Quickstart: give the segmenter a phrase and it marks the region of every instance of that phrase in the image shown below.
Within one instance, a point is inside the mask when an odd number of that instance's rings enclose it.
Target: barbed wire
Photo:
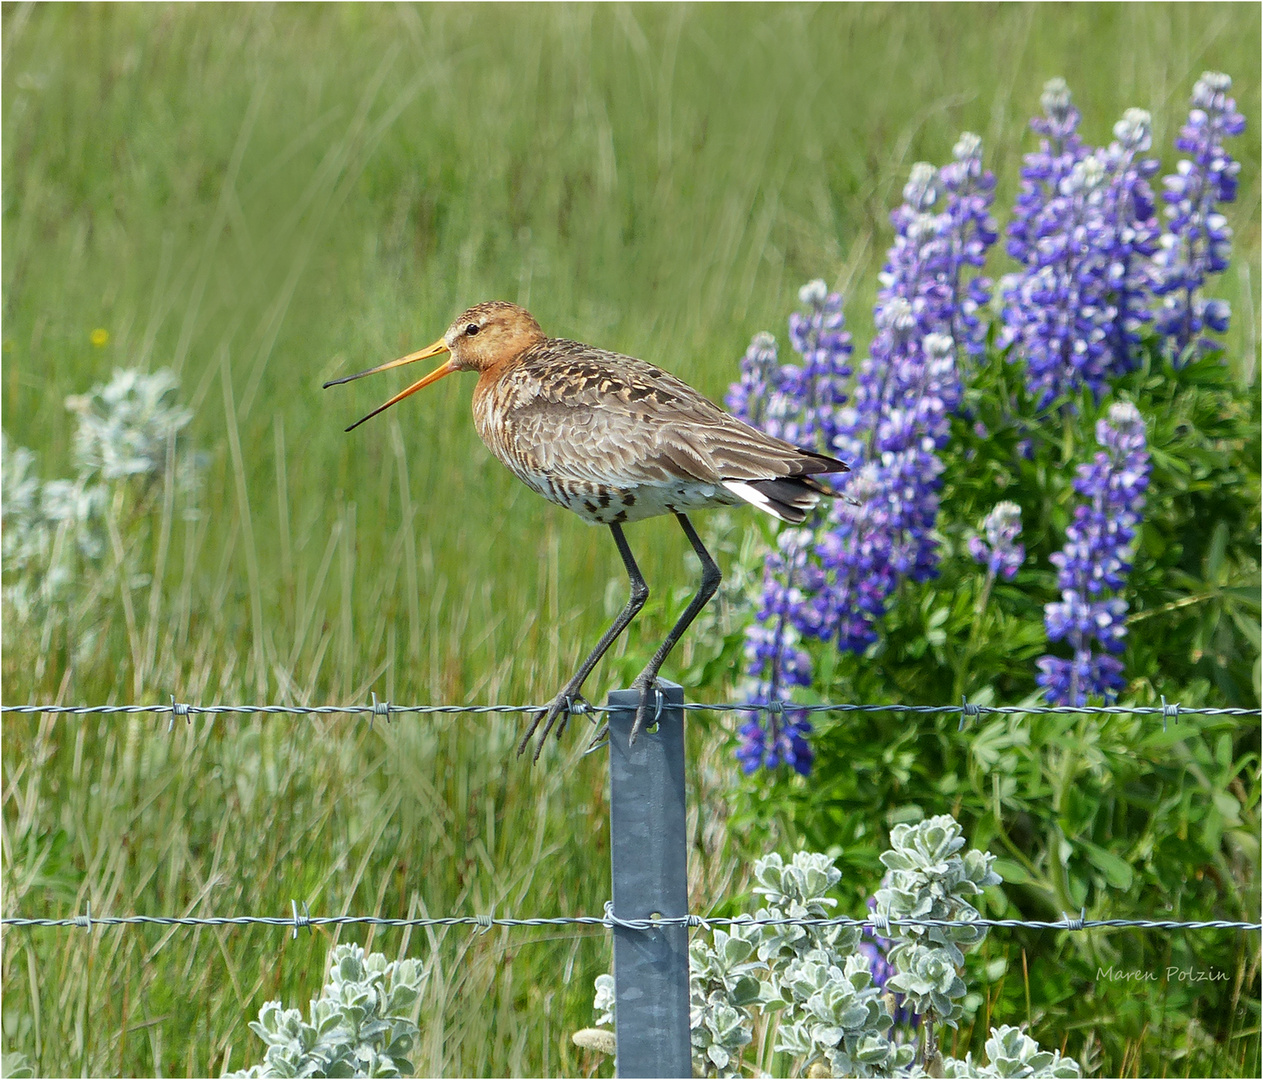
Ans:
[[[1113,715],[1162,716],[1164,725],[1189,716],[1263,717],[1263,710],[1237,707],[1188,707],[1162,699],[1161,704],[1145,706],[1102,705],[986,705],[971,703],[964,696],[960,705],[933,705],[833,703],[801,704],[789,702],[753,703],[683,703],[683,711],[723,713],[728,712],[754,712],[781,715],[789,713],[896,713],[918,715],[960,715],[962,728],[968,720],[991,715]],[[171,700],[171,704],[115,705],[0,705],[0,713],[66,715],[149,714],[189,718],[195,715],[345,715],[389,718],[394,715],[485,714],[533,713],[547,710],[548,704],[403,705],[377,700],[375,693],[370,704],[308,706],[293,704],[223,704],[197,705]],[[579,699],[569,706],[571,715],[608,716],[611,706],[595,705]]]
[[[470,926],[484,932],[496,927],[596,926],[649,932],[671,927],[706,928],[745,926],[859,927],[887,937],[892,927],[925,928],[975,927],[1066,930],[1075,931],[1102,929],[1188,930],[1219,929],[1263,931],[1263,924],[1230,920],[1189,921],[1134,919],[1087,919],[1085,910],[1078,917],[1064,914],[1061,920],[890,918],[874,913],[863,919],[844,916],[824,918],[786,917],[761,919],[753,916],[717,917],[694,915],[625,920],[615,916],[608,901],[603,916],[501,917],[486,915],[404,918],[369,916],[313,916],[293,900],[291,916],[93,916],[89,904],[85,914],[61,918],[34,918],[6,917],[0,920],[0,926],[19,928],[48,927],[89,929],[95,926],[145,925],[206,927],[256,925],[292,928],[294,938],[300,929],[321,926],[363,925],[398,928]]]
[[[91,916],[90,905],[86,914],[59,919],[11,917],[0,918],[0,926],[18,928],[138,925],[193,926],[257,925],[299,928],[326,925],[367,925],[385,927],[444,927],[468,925],[485,931],[493,927],[596,926],[647,931],[673,926],[708,928],[752,923],[751,916],[711,917],[694,915],[648,920],[617,919],[608,903],[605,915],[513,918],[484,915],[401,919],[372,916],[310,916],[295,904],[292,916]],[[171,700],[170,704],[126,705],[0,705],[0,713],[70,715],[148,714],[190,718],[195,715],[366,715],[388,719],[394,715],[537,713],[548,706],[524,704],[448,705],[397,705],[373,696],[371,703],[360,705],[308,706],[289,704],[245,705],[194,705]],[[864,705],[844,703],[801,705],[794,703],[683,703],[685,711],[712,712],[904,713],[921,715],[960,714],[962,729],[968,719],[984,715],[1162,715],[1164,725],[1183,716],[1260,716],[1260,710],[1228,707],[1186,707],[1163,700],[1158,706],[993,706],[973,704],[963,697],[961,705]],[[1263,930],[1263,923],[1223,920],[1188,921],[1123,919],[1088,920],[1083,912],[1077,918],[1065,914],[1061,920],[980,919],[972,920],[888,919],[876,914],[864,919],[841,917],[817,919],[793,918],[757,920],[761,925],[846,926],[866,928],[883,935],[893,926],[930,928],[968,925],[982,927],[1071,930],[1108,929],[1188,930],[1207,929]],[[612,707],[593,705],[580,699],[569,707],[572,715],[609,715]]]

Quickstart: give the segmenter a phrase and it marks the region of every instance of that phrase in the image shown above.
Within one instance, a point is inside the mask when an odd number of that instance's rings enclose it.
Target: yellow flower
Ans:
[[[109,332],[103,328],[97,328],[92,331],[90,335],[90,340],[92,345],[99,348],[105,346],[109,340]]]

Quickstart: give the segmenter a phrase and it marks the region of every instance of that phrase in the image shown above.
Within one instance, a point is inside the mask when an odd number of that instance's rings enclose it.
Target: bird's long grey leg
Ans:
[[[649,722],[654,686],[661,665],[684,632],[715,593],[722,579],[721,572],[706,549],[686,516],[682,512],[675,515],[701,562],[703,573],[699,590],[640,675],[633,682],[633,686],[640,689],[641,697],[629,742],[633,743]]]
[[[570,703],[576,698],[584,681],[612,644],[644,605],[649,595],[649,590],[630,550],[620,525],[610,524],[610,528],[629,577],[631,590],[629,601],[569,682],[545,710],[535,715],[518,748],[519,755],[523,752],[542,720],[544,725],[533,759],[537,760],[550,731],[560,716],[557,734],[559,739],[568,721]]]

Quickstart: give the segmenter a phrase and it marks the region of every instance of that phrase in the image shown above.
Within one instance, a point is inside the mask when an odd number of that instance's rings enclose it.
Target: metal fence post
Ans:
[[[658,680],[664,700],[656,732],[642,732],[634,746],[627,745],[640,694],[637,690],[613,690],[609,696],[610,806],[613,914],[624,920],[688,915],[682,686]],[[683,924],[645,931],[614,926],[615,1023],[617,1071],[619,1077],[691,1077],[689,1014],[688,928]]]

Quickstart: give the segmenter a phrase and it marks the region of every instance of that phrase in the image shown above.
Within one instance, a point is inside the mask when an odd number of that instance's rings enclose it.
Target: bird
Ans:
[[[696,532],[687,514],[705,508],[749,504],[784,522],[801,523],[823,498],[840,494],[817,478],[850,471],[844,461],[769,435],[736,418],[657,364],[567,339],[547,337],[534,317],[520,305],[494,299],[466,309],[433,344],[394,360],[323,384],[325,389],[447,353],[447,360],[350,426],[347,432],[443,377],[456,372],[477,371],[471,406],[476,431],[491,453],[532,490],[588,522],[609,527],[630,581],[628,602],[568,682],[546,707],[536,712],[517,749],[520,756],[543,725],[532,761],[537,761],[554,725],[559,740],[570,714],[588,705],[579,693],[589,674],[647,601],[650,592],[624,535],[624,524],[672,513],[702,564],[700,588],[632,685],[641,693],[629,738],[632,743],[653,722],[657,674],[670,651],[718,589],[722,573]],[[606,729],[602,727],[592,742],[597,745]]]

